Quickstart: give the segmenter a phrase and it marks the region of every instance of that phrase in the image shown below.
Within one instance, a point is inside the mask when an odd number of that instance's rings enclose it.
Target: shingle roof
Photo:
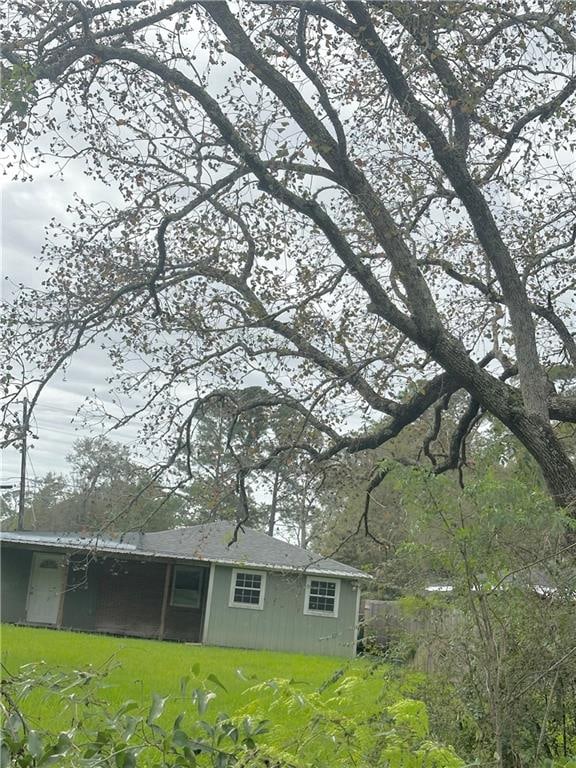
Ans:
[[[198,559],[219,563],[270,568],[274,570],[304,570],[308,573],[340,576],[350,578],[367,578],[366,574],[353,567],[322,556],[250,528],[239,528],[236,541],[232,543],[235,527],[234,523],[219,522],[153,533],[145,533],[142,538],[142,548],[149,551],[160,552],[174,556]]]
[[[235,525],[226,521],[151,533],[137,534],[127,534],[119,539],[74,533],[36,532],[0,532],[0,540],[17,544],[55,548],[98,551],[105,553],[123,553],[134,556],[141,555],[147,558],[164,558],[212,562],[225,565],[250,567],[281,571],[302,571],[309,574],[326,575],[343,578],[371,578],[366,574],[353,567],[322,556],[250,528],[242,528],[238,530],[236,542],[232,543]]]

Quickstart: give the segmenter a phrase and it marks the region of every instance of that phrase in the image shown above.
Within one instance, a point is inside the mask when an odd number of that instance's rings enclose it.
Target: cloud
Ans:
[[[83,174],[75,170],[68,174],[65,182],[55,177],[51,178],[48,171],[41,173],[33,183],[9,182],[2,188],[2,295],[7,301],[20,284],[27,286],[39,286],[43,271],[39,261],[46,227],[52,217],[65,221],[67,205],[72,201],[74,192],[89,193],[101,197],[102,190],[95,184],[92,189]],[[101,433],[103,427],[87,426],[76,412],[95,391],[105,401],[109,400],[107,377],[112,371],[106,354],[95,344],[76,355],[65,375],[58,376],[46,387],[34,414],[34,431],[38,437],[31,441],[29,477],[41,476],[50,471],[59,473],[67,471],[66,456],[71,452],[74,442],[80,438]],[[17,478],[20,470],[20,454],[14,448],[3,450],[1,480]],[[137,438],[137,425],[112,433],[111,438],[126,444],[132,444]]]

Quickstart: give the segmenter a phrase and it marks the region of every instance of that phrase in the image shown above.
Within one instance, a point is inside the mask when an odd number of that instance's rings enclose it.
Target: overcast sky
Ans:
[[[63,221],[67,203],[71,201],[73,192],[85,192],[86,181],[80,171],[67,175],[66,181],[50,177],[48,172],[43,173],[32,183],[10,182],[2,186],[2,294],[6,299],[19,283],[34,285],[42,278],[36,270],[37,260],[44,238],[46,226],[53,215]],[[66,456],[71,452],[74,440],[99,432],[89,430],[77,415],[77,410],[94,391],[105,400],[108,388],[105,381],[109,368],[107,357],[98,348],[86,349],[75,357],[64,379],[60,376],[47,387],[35,414],[34,424],[38,439],[33,441],[29,454],[28,474],[31,482],[50,471],[66,472]],[[0,477],[3,483],[17,481],[20,469],[20,455],[15,449],[6,449],[3,453]],[[111,437],[117,441],[129,444],[135,440],[137,428],[135,426],[114,433]]]
[[[1,241],[2,263],[2,295],[5,299],[21,283],[27,286],[38,285],[42,278],[36,269],[47,225],[53,216],[60,222],[66,222],[66,206],[73,201],[74,194],[88,200],[114,202],[114,192],[83,173],[80,165],[68,164],[65,170],[65,179],[50,175],[55,169],[44,165],[32,182],[0,182],[2,225]],[[94,392],[110,407],[109,388],[105,379],[112,369],[106,356],[98,347],[76,353],[64,379],[56,377],[45,390],[35,411],[34,430],[38,436],[28,454],[30,459],[29,474],[31,482],[49,472],[67,472],[66,456],[71,452],[74,442],[82,437],[98,434],[103,430],[88,429],[76,415],[77,411]],[[15,449],[2,450],[2,462],[0,468],[0,484],[18,479],[20,470],[20,455]],[[111,439],[129,445],[137,444],[138,425],[134,424],[109,434]],[[215,93],[227,83],[227,78],[238,64],[231,59],[228,66],[218,70],[212,84]],[[196,65],[201,68],[209,53],[195,48]]]

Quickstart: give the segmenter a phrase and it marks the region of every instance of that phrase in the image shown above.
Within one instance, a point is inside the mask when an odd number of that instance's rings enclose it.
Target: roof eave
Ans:
[[[311,566],[300,566],[259,563],[242,560],[203,557],[199,555],[189,556],[165,552],[153,552],[136,548],[132,545],[108,547],[96,543],[91,546],[88,542],[58,541],[12,537],[7,539],[0,535],[0,543],[24,545],[69,551],[83,551],[95,554],[118,555],[126,555],[130,557],[139,557],[143,559],[188,562],[192,561],[231,567],[239,567],[270,571],[281,573],[296,573],[331,577],[352,580],[372,580],[373,576],[359,571],[355,572],[346,572],[328,568],[324,569]]]

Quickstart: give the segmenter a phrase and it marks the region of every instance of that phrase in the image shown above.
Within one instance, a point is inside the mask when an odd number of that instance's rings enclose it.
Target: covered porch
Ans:
[[[4,547],[2,561],[3,600],[2,621],[112,634],[190,642],[202,642],[206,616],[207,597],[210,584],[210,566],[205,563],[183,563],[121,556],[58,552],[51,550],[31,550],[18,547]]]

